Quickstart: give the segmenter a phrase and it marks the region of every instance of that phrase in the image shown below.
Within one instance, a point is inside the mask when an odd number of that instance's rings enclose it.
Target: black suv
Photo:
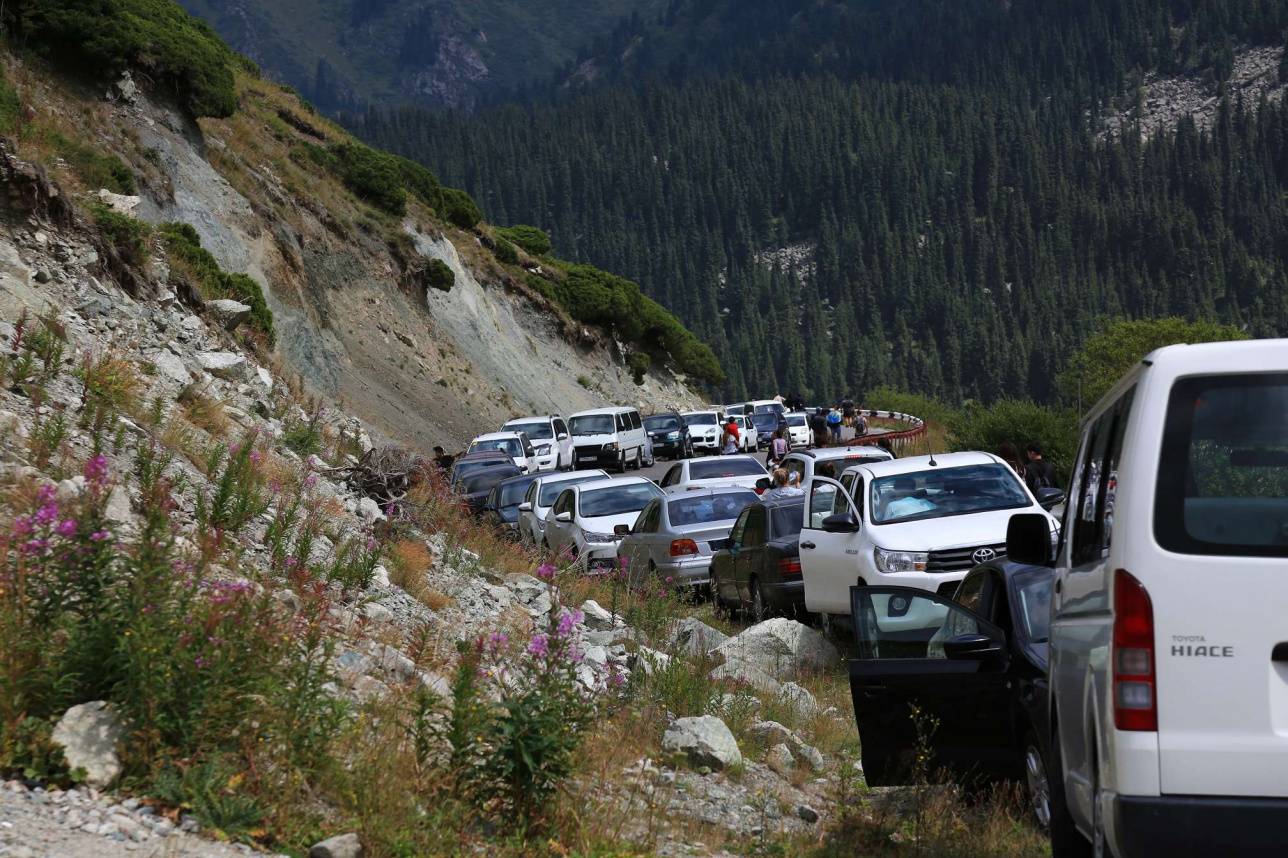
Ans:
[[[651,440],[654,458],[667,456],[673,460],[692,457],[693,450],[688,427],[680,414],[673,412],[666,412],[644,418],[643,424]]]

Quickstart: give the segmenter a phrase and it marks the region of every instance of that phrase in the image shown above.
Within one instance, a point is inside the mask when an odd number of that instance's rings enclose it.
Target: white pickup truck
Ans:
[[[1047,518],[1053,548],[1058,530],[1057,521],[1045,511],[1065,500],[1062,490],[1044,488],[1036,499],[1005,461],[987,453],[966,452],[861,463],[845,470],[839,481],[815,475],[808,482],[806,515],[799,542],[807,610],[829,617],[849,615],[851,585],[907,586],[950,595],[972,567],[1005,553],[1008,521],[1017,512],[1038,512]]]

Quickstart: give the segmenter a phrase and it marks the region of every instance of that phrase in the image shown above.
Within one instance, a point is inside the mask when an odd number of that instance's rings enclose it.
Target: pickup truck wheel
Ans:
[[[759,580],[753,577],[750,582],[751,597],[752,601],[751,611],[754,621],[758,623],[768,619],[772,611],[764,592],[763,586]]]
[[[1065,795],[1063,766],[1058,733],[1052,737],[1049,755],[1048,776],[1050,819],[1049,831],[1052,850],[1052,858],[1089,858],[1092,854],[1092,846],[1077,828],[1069,812]]]
[[[1040,829],[1044,831],[1049,830],[1051,821],[1050,798],[1050,785],[1044,758],[1035,734],[1031,730],[1025,736],[1023,761],[1027,790],[1034,816]]]

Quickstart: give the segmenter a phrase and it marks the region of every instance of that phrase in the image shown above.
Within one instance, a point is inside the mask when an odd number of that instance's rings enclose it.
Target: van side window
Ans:
[[[554,427],[554,431],[557,439],[561,435],[565,435],[569,432],[563,419],[557,418],[553,421]]]
[[[632,411],[629,415],[631,426],[634,429],[638,429],[642,428],[642,421],[638,411]]]
[[[627,431],[629,428],[629,420],[623,412],[616,415],[616,427],[618,431]]]
[[[1071,561],[1074,566],[1094,563],[1103,558],[1110,545],[1118,483],[1118,466],[1122,451],[1124,436],[1134,394],[1134,387],[1107,409],[1089,429],[1085,440],[1083,458],[1073,486],[1076,505],[1071,548]]]

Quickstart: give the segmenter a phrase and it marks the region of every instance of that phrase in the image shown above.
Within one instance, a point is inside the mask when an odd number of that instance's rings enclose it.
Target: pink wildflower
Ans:
[[[304,478],[303,484],[306,489],[310,489],[317,485],[318,479],[317,475],[314,473],[310,473]]]
[[[56,529],[57,534],[65,538],[69,538],[75,535],[77,530],[77,522],[73,519],[66,519],[59,523]]]
[[[42,526],[47,526],[54,523],[57,520],[59,511],[57,503],[51,500],[45,503],[40,507],[35,516],[35,524]]]
[[[546,656],[549,651],[549,639],[547,635],[543,634],[539,634],[534,636],[528,646],[527,650],[529,654],[540,657]]]
[[[108,474],[108,465],[106,457],[101,454],[88,460],[84,469],[84,476],[91,485],[100,486],[106,481]]]
[[[111,533],[106,530],[102,530],[94,532],[90,536],[90,540],[96,542],[100,542],[111,538]]]
[[[32,521],[30,516],[23,515],[15,519],[12,525],[12,532],[14,536],[21,537],[29,535],[33,531]]]
[[[556,565],[547,562],[540,565],[536,571],[536,576],[539,578],[548,580],[554,578],[557,571]]]

